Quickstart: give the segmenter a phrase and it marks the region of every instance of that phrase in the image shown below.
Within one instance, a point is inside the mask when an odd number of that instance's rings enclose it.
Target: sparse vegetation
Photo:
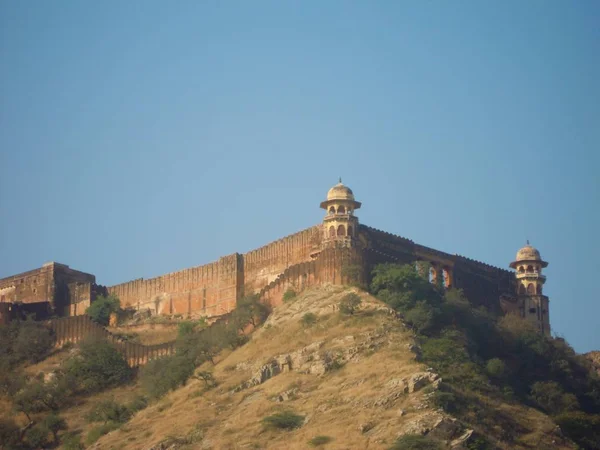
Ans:
[[[96,442],[99,438],[108,433],[118,428],[119,424],[110,422],[104,424],[98,425],[89,430],[86,436],[85,440],[85,444],[89,446]]]
[[[266,417],[262,419],[262,423],[268,428],[290,430],[301,427],[304,422],[304,416],[297,414],[292,411],[288,410],[286,411],[280,412]]]
[[[399,438],[389,450],[442,450],[443,447],[439,441],[424,436],[413,434],[408,434]]]
[[[498,415],[485,411],[485,405],[477,400],[477,395],[485,395],[502,401],[517,400],[533,405],[551,415],[563,413],[567,415],[555,421],[564,420],[566,433],[580,445],[595,449],[600,448],[600,443],[590,447],[589,425],[600,417],[600,380],[590,369],[588,364],[563,339],[542,336],[529,321],[513,315],[498,317],[485,308],[476,308],[466,299],[461,291],[453,289],[445,290],[429,282],[427,268],[386,264],[377,266],[373,274],[372,291],[381,299],[398,311],[417,334],[422,360],[442,375],[448,391],[436,393],[433,398],[435,404],[453,412],[467,421],[477,420],[474,426],[486,423],[491,427],[497,425]],[[507,417],[505,427],[511,426]]]
[[[42,323],[29,320],[18,320],[6,325],[0,325],[0,371],[4,371],[8,372],[17,365],[24,362],[35,363],[45,358],[48,354],[53,344],[53,339],[51,330]]]
[[[296,298],[297,294],[295,290],[291,288],[288,288],[284,293],[282,298],[284,302],[288,302],[292,301]]]
[[[317,323],[318,319],[318,318],[314,313],[310,312],[308,312],[303,315],[301,319],[301,324],[305,327],[309,327]]]
[[[340,303],[339,307],[342,314],[350,315],[354,315],[361,305],[362,301],[359,295],[355,293],[349,293],[343,297]]]
[[[115,295],[102,296],[102,295],[96,298],[86,310],[86,314],[90,316],[94,322],[104,326],[109,326],[110,316],[113,313],[119,314],[121,312],[120,301]]]
[[[334,439],[329,436],[324,435],[320,435],[314,437],[308,441],[308,444],[313,447],[319,447],[331,442]]]

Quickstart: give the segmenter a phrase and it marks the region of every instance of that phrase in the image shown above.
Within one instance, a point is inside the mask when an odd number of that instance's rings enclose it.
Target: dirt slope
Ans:
[[[400,434],[429,432],[456,448],[462,448],[459,438],[469,436],[469,430],[442,412],[429,406],[427,398],[439,382],[437,375],[415,360],[412,335],[384,304],[359,291],[363,301],[361,313],[350,317],[340,315],[336,308],[344,295],[355,290],[325,285],[306,292],[292,302],[276,308],[265,325],[253,334],[249,343],[231,353],[222,355],[215,366],[205,365],[201,370],[213,370],[218,386],[205,392],[203,381],[195,380],[139,413],[123,427],[101,438],[93,448],[106,449],[167,449],[187,448],[210,449],[310,449],[308,441],[317,436],[329,436],[331,440],[323,449],[384,449],[389,447]],[[517,405],[494,405],[501,414],[520,418],[523,422],[521,441],[523,446],[495,444],[502,448],[573,448],[553,435],[554,426],[550,419],[535,410]],[[265,417],[284,410],[291,410],[305,417],[303,426],[292,431],[266,429],[260,421]],[[308,311],[319,317],[316,324],[304,327],[300,320]],[[492,437],[502,434],[502,430],[476,430]]]

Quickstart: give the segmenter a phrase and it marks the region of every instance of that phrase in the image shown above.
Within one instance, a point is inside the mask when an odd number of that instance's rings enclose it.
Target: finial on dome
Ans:
[[[342,183],[342,179],[340,175],[339,179],[339,183]]]
[[[530,245],[530,242],[528,238],[526,241],[527,245]]]

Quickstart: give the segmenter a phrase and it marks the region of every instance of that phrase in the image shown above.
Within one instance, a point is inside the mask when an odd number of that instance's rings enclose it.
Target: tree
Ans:
[[[44,359],[52,347],[54,343],[51,330],[41,323],[30,320],[18,322],[18,333],[13,344],[13,353],[20,361],[27,360],[30,362],[35,363]]]
[[[67,425],[65,420],[59,416],[53,413],[52,413],[45,417],[43,423],[48,430],[52,433],[54,442],[57,443],[58,441],[58,432],[67,429]]]
[[[111,386],[119,385],[129,380],[132,376],[132,372],[123,356],[118,351],[111,343],[105,340],[92,338],[84,341],[79,345],[80,353],[66,362],[66,374],[72,377],[78,388],[84,392],[96,392]]]
[[[104,326],[108,326],[111,313],[116,313],[120,312],[120,300],[112,294],[105,296],[98,296],[86,310],[86,314],[90,316],[94,322]]]
[[[32,448],[38,449],[43,448],[49,444],[48,436],[52,432],[42,423],[40,423],[27,430],[25,434],[25,438]]]
[[[355,293],[349,293],[343,297],[341,301],[339,306],[340,310],[343,314],[353,315],[357,311],[360,306],[362,302],[360,296]]]

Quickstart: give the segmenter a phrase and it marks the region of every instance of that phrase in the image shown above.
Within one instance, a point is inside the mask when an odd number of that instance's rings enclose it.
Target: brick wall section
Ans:
[[[138,309],[149,309],[156,314],[181,314],[185,315],[198,312],[209,317],[220,316],[229,312],[235,308],[237,299],[241,298],[244,292],[259,292],[263,287],[276,279],[289,267],[298,263],[311,261],[310,252],[319,246],[321,225],[317,225],[244,254],[235,253],[221,258],[216,262],[176,272],[146,280],[140,279],[108,287],[108,292],[119,297],[123,307],[129,306]]]
[[[73,283],[88,284],[89,286],[87,299],[88,303],[93,299],[91,295],[95,284],[95,275],[71,269],[68,265],[52,262],[43,265],[41,268],[0,279],[0,303],[20,303],[27,305],[40,304],[36,309],[43,309],[41,304],[47,303],[52,311],[59,315],[68,315],[70,311],[70,305],[74,300],[69,285]],[[85,289],[75,294],[79,301],[85,298]]]
[[[161,344],[148,346],[140,344],[123,341],[111,334],[108,330],[92,321],[90,317],[85,315],[73,317],[66,317],[50,320],[49,325],[54,334],[56,347],[62,347],[66,342],[76,343],[88,337],[95,337],[105,339],[113,343],[116,347],[124,356],[130,366],[135,367],[146,364],[150,360],[169,355],[175,352],[175,342]]]

